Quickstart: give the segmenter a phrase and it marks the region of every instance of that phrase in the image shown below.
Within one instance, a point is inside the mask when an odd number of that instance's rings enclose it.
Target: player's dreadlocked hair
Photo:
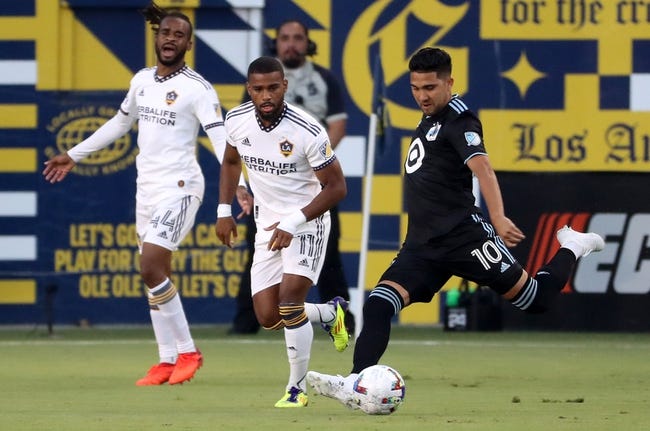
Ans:
[[[163,19],[167,17],[174,17],[179,18],[185,21],[189,24],[190,32],[189,36],[192,37],[193,27],[189,17],[177,10],[172,10],[168,11],[160,7],[152,0],[148,6],[140,11],[145,18],[145,20],[151,24],[153,31],[157,33],[159,29],[159,26]]]

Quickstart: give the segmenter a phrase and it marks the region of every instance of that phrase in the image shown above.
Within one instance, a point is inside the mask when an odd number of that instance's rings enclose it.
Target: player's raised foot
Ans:
[[[595,251],[601,251],[605,246],[603,238],[598,234],[591,232],[586,233],[578,232],[565,225],[564,227],[557,231],[557,238],[561,246],[571,249],[575,254],[576,252],[578,258],[586,256]]]
[[[197,348],[197,352],[183,353],[179,354],[177,361],[172,374],[169,379],[169,384],[178,384],[192,379],[196,372],[203,364],[203,358],[201,353]]]
[[[322,324],[323,329],[329,334],[334,344],[336,350],[340,352],[344,351],[348,346],[350,337],[345,324],[345,315],[348,308],[348,302],[343,298],[338,296],[327,302],[334,308],[335,318],[330,324]]]
[[[162,385],[163,383],[167,383],[175,367],[175,364],[169,363],[158,363],[150,368],[145,376],[135,382],[137,386],[141,386]]]
[[[295,387],[291,387],[282,398],[275,403],[275,408],[287,408],[306,407],[308,404],[308,396],[300,389]]]
[[[359,409],[353,397],[353,386],[358,374],[351,374],[346,377],[339,375],[332,375],[324,374],[313,371],[308,371],[306,378],[309,385],[313,388],[315,393],[321,395],[337,400],[350,409]]]

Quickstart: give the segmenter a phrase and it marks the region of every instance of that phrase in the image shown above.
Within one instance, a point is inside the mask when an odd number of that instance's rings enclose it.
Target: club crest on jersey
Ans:
[[[293,151],[294,145],[287,140],[285,139],[279,143],[280,150],[281,154],[287,157],[291,155]]]
[[[319,148],[320,153],[325,159],[329,159],[331,157],[332,153],[332,149],[329,140],[327,140],[327,141],[321,144]]]
[[[426,137],[425,135],[426,140],[430,142],[435,141],[439,132],[441,128],[441,124],[437,121],[429,130],[426,134]]]
[[[481,144],[481,138],[478,133],[474,132],[465,132],[464,135],[465,138],[468,146],[477,146]]]
[[[168,105],[172,105],[177,100],[178,96],[178,95],[175,91],[171,91],[166,94],[166,102]]]

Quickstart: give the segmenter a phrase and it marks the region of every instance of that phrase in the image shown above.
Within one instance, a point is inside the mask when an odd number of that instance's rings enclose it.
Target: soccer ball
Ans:
[[[392,413],[400,406],[404,399],[405,393],[405,382],[399,373],[394,369],[385,365],[374,365],[363,370],[358,376],[353,385],[353,401],[364,412],[371,415],[387,415]]]

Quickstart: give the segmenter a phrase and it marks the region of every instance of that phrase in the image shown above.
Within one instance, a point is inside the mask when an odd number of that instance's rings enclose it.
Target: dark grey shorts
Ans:
[[[378,281],[389,280],[398,283],[409,292],[411,302],[429,302],[448,280],[452,276],[458,276],[482,286],[488,286],[500,294],[507,292],[519,279],[523,270],[520,264],[508,250],[501,238],[497,236],[493,226],[479,215],[475,214],[468,218],[446,235],[434,239],[424,244],[404,244],[391,264]]]

